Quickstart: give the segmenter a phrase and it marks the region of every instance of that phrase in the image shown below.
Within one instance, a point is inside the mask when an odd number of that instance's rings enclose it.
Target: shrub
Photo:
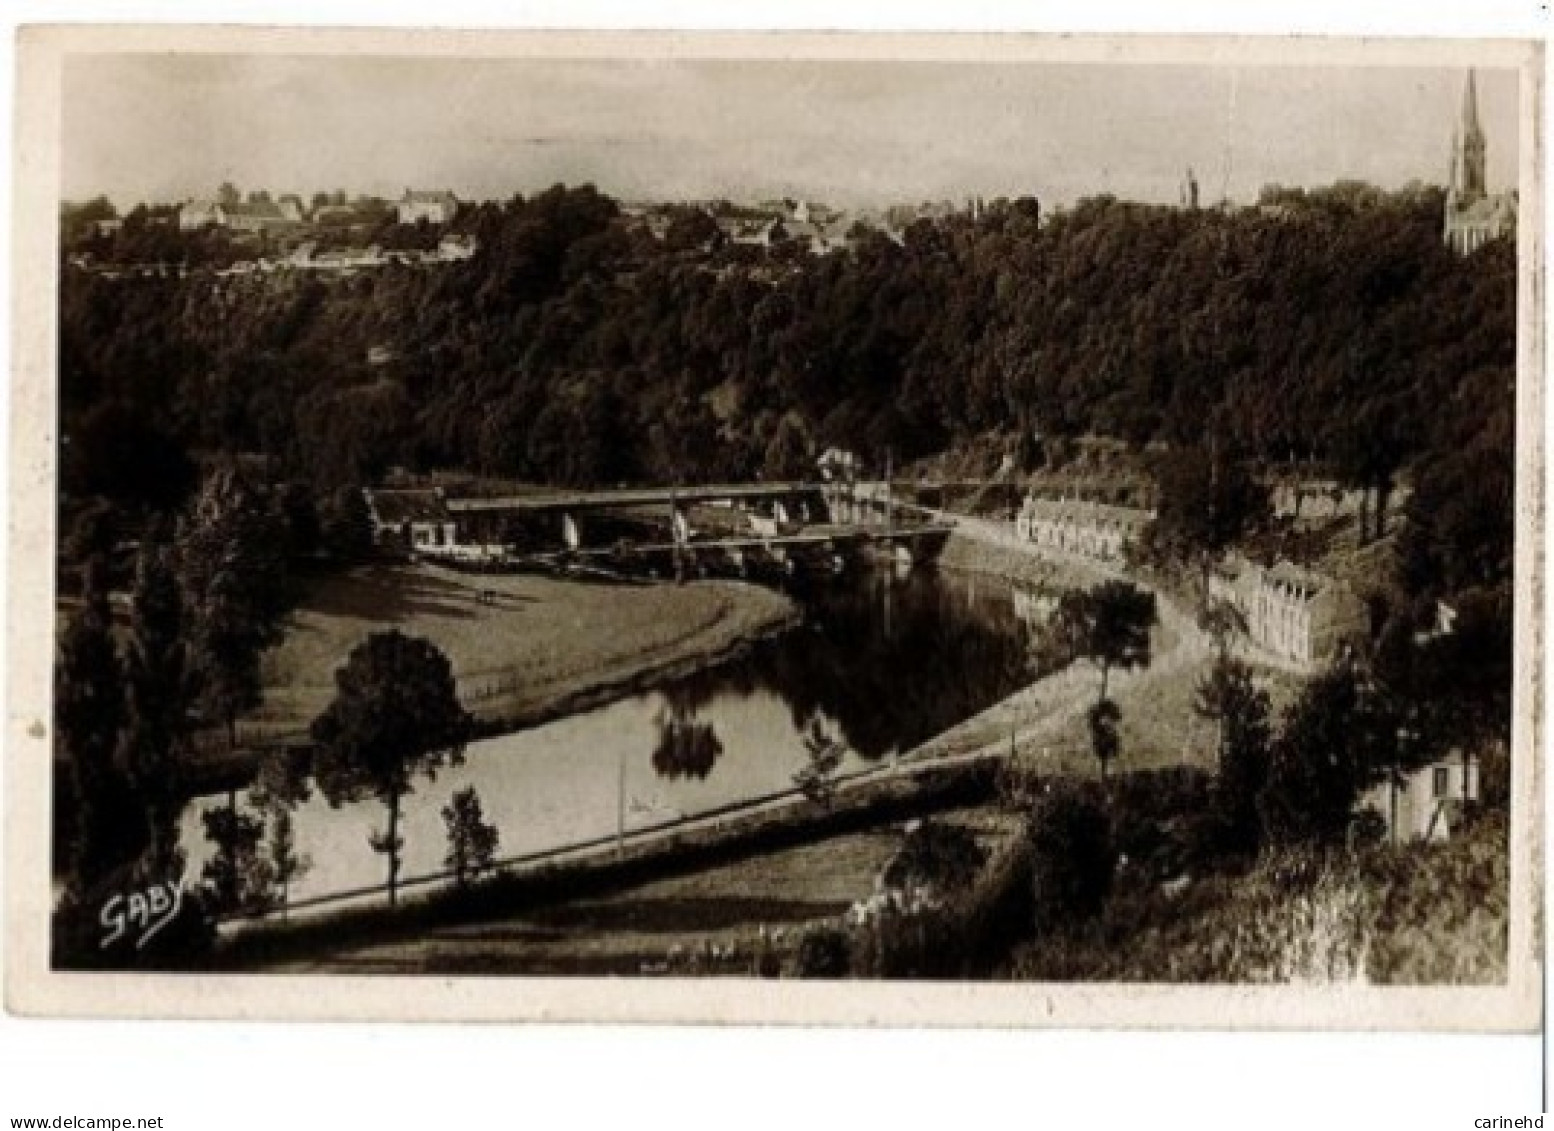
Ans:
[[[987,853],[971,832],[963,827],[925,820],[917,823],[910,829],[900,849],[886,867],[882,878],[887,887],[904,888],[914,885],[945,893],[964,891],[972,885],[987,859]]]
[[[800,978],[831,979],[846,978],[851,971],[851,941],[846,931],[835,927],[817,927],[809,930],[801,937],[795,960],[795,975]]]
[[[1103,807],[1085,794],[1066,792],[1053,793],[1039,802],[1031,818],[1029,836],[1031,847],[1031,882],[1038,930],[1048,923],[1092,918],[1102,910],[1111,888],[1118,857],[1111,823]]]
[[[1018,838],[997,852],[973,884],[938,904],[909,909],[891,905],[862,923],[853,939],[853,972],[857,977],[914,979],[983,977],[1002,962],[1010,947],[1030,933],[1032,919],[1030,851],[1024,840]]]
[[[1270,843],[1287,846],[1309,843],[1330,845],[1342,843],[1349,834],[1355,801],[1394,759],[1395,749],[1390,746],[1395,725],[1376,696],[1368,692],[1355,671],[1347,665],[1332,668],[1311,679],[1286,715],[1280,734],[1271,746],[1266,780],[1257,802],[1264,834]]]
[[[1361,856],[1361,867],[1377,892],[1374,928],[1367,972],[1375,982],[1399,984],[1441,982],[1486,984],[1505,981],[1508,962],[1509,885],[1508,820],[1504,813],[1487,813],[1481,820],[1454,830],[1452,839],[1443,843],[1374,846]]]
[[[1480,805],[1486,809],[1503,813],[1509,811],[1511,790],[1511,772],[1509,743],[1500,739],[1493,739],[1484,743],[1479,755],[1480,777]]]

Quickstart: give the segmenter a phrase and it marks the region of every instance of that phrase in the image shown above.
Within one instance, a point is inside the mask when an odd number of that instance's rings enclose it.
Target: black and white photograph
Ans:
[[[1541,115],[1541,53],[1528,42],[1060,43],[1030,36],[976,45],[634,36],[351,40],[144,29],[112,37],[41,33],[32,89],[48,88],[22,205],[34,321],[18,341],[12,456],[11,827],[8,980],[13,1005],[78,1015],[199,1016],[526,1016],[543,990],[548,1016],[714,1019],[918,1020],[1236,1024],[1229,992],[1263,1025],[1525,1030],[1538,1024],[1541,798],[1537,665],[1542,401],[1531,262],[1542,250],[1542,195],[1529,150]]]

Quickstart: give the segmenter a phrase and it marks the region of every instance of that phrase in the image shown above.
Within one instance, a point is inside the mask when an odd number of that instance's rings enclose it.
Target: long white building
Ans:
[[[1043,499],[1028,495],[1016,517],[1016,529],[1020,537],[1052,552],[1083,557],[1104,563],[1121,564],[1128,548],[1140,538],[1154,516],[1152,512],[1137,509],[1090,502]]]

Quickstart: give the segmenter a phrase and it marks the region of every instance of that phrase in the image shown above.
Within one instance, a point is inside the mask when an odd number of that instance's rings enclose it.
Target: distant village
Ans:
[[[167,235],[216,237],[226,254],[218,256],[217,273],[238,275],[289,268],[343,274],[389,266],[438,265],[466,260],[474,255],[479,243],[470,228],[477,205],[447,190],[406,189],[398,199],[319,192],[308,201],[298,194],[256,189],[245,193],[226,183],[213,194],[172,205],[141,205],[122,216],[104,199],[64,206],[66,260],[73,267],[114,277],[187,273],[190,257],[174,254],[155,259],[126,259],[120,242],[130,226]],[[976,216],[988,205],[980,198],[892,206],[880,209],[843,210],[808,201],[785,198],[744,205],[725,200],[667,203],[622,203],[621,217],[624,230],[664,242],[678,221],[700,251],[723,247],[788,248],[797,253],[820,255],[848,249],[864,236],[876,232],[900,244],[912,223],[964,213]]]
[[[227,183],[213,196],[193,199],[174,206],[141,206],[126,215],[95,215],[104,208],[98,201],[80,207],[75,225],[67,206],[67,261],[75,267],[111,276],[187,272],[188,258],[127,259],[116,242],[133,226],[156,232],[155,247],[180,247],[166,241],[173,232],[187,239],[216,236],[223,254],[213,257],[219,274],[243,274],[286,267],[344,274],[383,266],[450,263],[470,259],[477,247],[473,236],[452,227],[461,205],[452,192],[407,190],[396,202],[374,197],[347,198],[343,192],[315,194],[310,204],[292,192],[275,196],[263,189],[244,193]],[[92,210],[81,223],[79,211]]]

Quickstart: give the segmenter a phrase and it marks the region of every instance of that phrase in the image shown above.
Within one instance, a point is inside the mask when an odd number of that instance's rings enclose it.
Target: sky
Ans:
[[[1443,184],[1466,72],[1456,68],[1177,66],[1090,63],[723,60],[527,60],[338,56],[119,54],[67,58],[63,81],[63,197],[77,200],[104,193],[121,206],[211,195],[219,183],[307,195],[320,190],[398,196],[406,187],[452,190],[463,199],[492,199],[585,181],[622,200],[800,198],[851,207],[1029,194],[1052,206],[1102,192],[1142,201],[1175,202],[1187,167],[1194,169],[1205,199],[1253,200],[1262,184],[1317,185],[1351,177],[1394,188],[1413,180]],[[1511,187],[1516,169],[1516,73],[1478,72],[1480,115],[1488,137],[1491,190]]]

